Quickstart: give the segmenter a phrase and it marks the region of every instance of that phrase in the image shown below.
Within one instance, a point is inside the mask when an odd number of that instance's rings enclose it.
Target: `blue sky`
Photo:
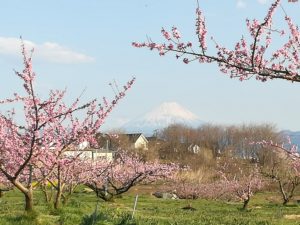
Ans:
[[[201,120],[218,124],[260,123],[264,122],[273,123],[280,129],[300,130],[299,110],[300,106],[300,84],[294,84],[281,80],[264,83],[260,83],[254,80],[243,82],[230,79],[218,71],[216,65],[205,65],[197,63],[183,64],[172,55],[161,57],[155,52],[144,49],[136,49],[131,46],[132,41],[145,41],[147,36],[158,42],[163,40],[160,33],[161,27],[170,28],[175,25],[179,28],[185,40],[195,40],[195,16],[196,0],[114,0],[49,0],[41,1],[35,0],[21,1],[13,0],[7,1],[1,0],[0,15],[0,71],[2,79],[0,86],[0,98],[5,98],[20,88],[20,83],[13,73],[13,69],[21,69],[21,58],[19,52],[19,36],[21,35],[29,47],[34,47],[34,68],[39,77],[36,86],[41,96],[46,96],[49,89],[53,88],[58,89],[67,87],[68,91],[67,102],[76,97],[86,88],[83,100],[98,97],[113,95],[108,83],[115,79],[120,85],[134,76],[138,79],[133,88],[108,119],[105,128],[110,127],[137,117],[166,101],[175,101],[199,116]],[[213,35],[220,44],[230,46],[246,32],[245,18],[263,18],[272,0],[199,0],[206,17],[209,35]],[[290,4],[285,0],[282,5],[295,21],[300,21],[300,3]],[[279,10],[276,16],[276,24],[282,28],[283,13]]]

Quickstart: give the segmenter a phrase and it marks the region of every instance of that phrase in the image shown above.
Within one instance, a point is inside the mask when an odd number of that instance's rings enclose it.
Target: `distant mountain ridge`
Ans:
[[[204,123],[199,117],[190,111],[186,109],[182,106],[175,102],[165,102],[160,105],[144,115],[140,117],[130,121],[121,127],[128,132],[134,133],[135,132],[140,132],[149,135],[153,134],[155,130],[164,128],[172,124],[181,124],[193,127],[199,126]]]
[[[300,131],[292,131],[288,130],[284,130],[280,132],[285,136],[289,136],[291,140],[292,144],[294,144],[298,146],[298,150],[300,147]]]
[[[146,136],[150,136],[157,130],[165,128],[173,124],[180,124],[196,128],[206,123],[201,120],[199,116],[196,115],[176,102],[164,102],[157,107],[148,112],[143,115],[124,124],[124,125],[120,128],[128,133],[142,133],[146,135]],[[298,145],[298,149],[300,150],[300,131],[283,130],[279,132],[285,136],[290,136],[292,144]]]

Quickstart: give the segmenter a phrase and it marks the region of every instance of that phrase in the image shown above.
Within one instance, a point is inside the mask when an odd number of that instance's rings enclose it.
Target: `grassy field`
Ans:
[[[85,193],[77,191],[67,205],[58,210],[54,210],[53,207],[45,202],[40,192],[36,190],[35,201],[35,212],[27,213],[23,211],[23,202],[22,195],[16,191],[11,191],[7,193],[0,200],[0,225],[14,225],[18,224],[25,225],[45,224],[52,225],[63,225],[80,224],[84,225],[117,224],[137,224],[144,225],[164,224],[168,225],[203,224],[227,225],[266,224],[280,224],[285,225],[300,224],[300,205],[294,202],[285,207],[281,206],[279,196],[274,195],[274,193],[263,193],[256,195],[252,202],[250,202],[249,210],[245,211],[240,211],[241,203],[216,201],[196,200],[191,201],[183,200],[172,200],[158,199],[152,196],[146,191],[141,191],[137,189],[121,198],[117,198],[114,202],[108,202],[98,201],[93,193]],[[140,193],[134,219],[131,219],[132,210],[136,193]],[[182,208],[190,204],[196,210],[185,210]]]

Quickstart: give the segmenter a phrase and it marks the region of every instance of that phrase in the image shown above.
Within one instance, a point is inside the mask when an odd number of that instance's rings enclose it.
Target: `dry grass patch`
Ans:
[[[298,214],[292,214],[290,215],[284,215],[284,218],[287,219],[293,219],[291,220],[296,219],[300,219],[300,214],[296,215]]]

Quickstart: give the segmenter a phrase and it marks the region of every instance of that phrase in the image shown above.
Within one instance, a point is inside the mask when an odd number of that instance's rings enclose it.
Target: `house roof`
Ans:
[[[109,145],[108,147],[110,148],[114,148],[115,142],[116,141],[115,138],[111,138],[110,135],[103,133],[97,133],[96,135],[96,139],[98,143],[98,148],[107,148],[107,144]],[[141,133],[130,133],[126,134],[118,134],[119,139],[120,138],[124,137],[131,143],[135,143],[141,136],[143,140],[148,143],[148,141],[146,137]],[[92,145],[91,147],[93,147]]]
[[[134,143],[135,142],[136,142],[138,138],[143,134],[141,133],[129,133],[131,134],[126,134],[126,135],[129,139],[129,141]]]
[[[126,135],[129,139],[130,142],[135,143],[138,139],[138,138],[142,136],[145,141],[148,142],[148,141],[142,133],[129,133],[131,134],[126,134]]]
[[[147,137],[147,140],[150,142],[164,142],[166,141],[158,137],[154,136],[149,136],[151,137]]]

